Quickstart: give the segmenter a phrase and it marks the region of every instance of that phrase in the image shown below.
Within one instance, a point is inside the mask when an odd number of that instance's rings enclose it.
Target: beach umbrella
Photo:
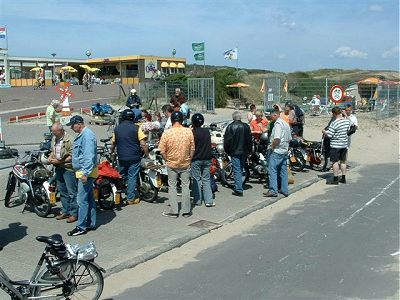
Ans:
[[[31,71],[40,71],[43,69],[40,67],[35,67],[31,69],[29,70]]]
[[[71,66],[65,66],[61,68],[62,71],[75,72],[77,72],[77,70]]]
[[[373,85],[378,85],[381,81],[381,79],[373,77],[371,77],[358,81],[358,84]]]
[[[91,67],[89,71],[91,72],[95,72],[100,71],[100,69],[95,67],[92,68]]]
[[[90,71],[91,67],[87,65],[80,65],[78,66],[86,70]]]
[[[251,85],[243,83],[239,82],[236,82],[238,83],[234,83],[226,85],[226,87],[229,87],[238,88],[238,93],[239,95],[238,97],[240,100],[241,96],[241,88],[246,88],[250,86]]]

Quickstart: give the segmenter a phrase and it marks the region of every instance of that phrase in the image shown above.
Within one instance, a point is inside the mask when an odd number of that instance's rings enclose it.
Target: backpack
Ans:
[[[304,124],[305,122],[304,112],[298,105],[294,105],[294,110],[296,118],[297,125],[298,124]]]

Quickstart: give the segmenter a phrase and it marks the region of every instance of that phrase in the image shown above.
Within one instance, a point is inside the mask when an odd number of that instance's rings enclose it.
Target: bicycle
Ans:
[[[33,88],[34,90],[41,89],[45,89],[44,81],[38,79],[34,81],[33,84]]]
[[[89,81],[84,81],[82,85],[82,92],[91,92],[93,91],[92,87],[92,83]]]
[[[98,256],[93,241],[85,245],[69,245],[64,243],[60,234],[55,234],[51,236],[39,236],[35,239],[46,244],[45,248],[33,273],[30,280],[15,281],[10,279],[0,266],[0,287],[14,300],[43,299],[74,299],[75,295],[79,299],[90,299],[95,300],[99,299],[102,293],[104,285],[104,279],[102,273],[106,271],[96,264],[93,259]]]

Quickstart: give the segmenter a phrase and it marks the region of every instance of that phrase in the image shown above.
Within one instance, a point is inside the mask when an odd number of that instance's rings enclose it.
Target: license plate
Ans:
[[[294,163],[296,162],[296,159],[293,155],[291,158],[290,156],[290,161]]]
[[[56,203],[56,196],[55,192],[50,192],[49,199],[50,197],[50,203],[52,204]]]

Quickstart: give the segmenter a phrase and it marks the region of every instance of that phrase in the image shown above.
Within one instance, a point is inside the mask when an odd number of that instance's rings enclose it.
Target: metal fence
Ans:
[[[167,82],[157,81],[143,82],[136,86],[132,86],[131,88],[136,88],[138,94],[141,98],[143,103],[143,107],[154,110],[159,110],[163,104],[169,103],[171,97],[175,92],[175,88],[180,88],[187,100],[189,106],[192,111],[203,112],[209,112],[214,113],[215,109],[215,89],[214,78],[190,78],[184,81],[179,81]]]
[[[377,101],[376,99],[375,103],[376,119],[382,119],[398,115],[399,113],[400,89],[400,85],[398,84],[384,83],[377,86],[376,95]]]

